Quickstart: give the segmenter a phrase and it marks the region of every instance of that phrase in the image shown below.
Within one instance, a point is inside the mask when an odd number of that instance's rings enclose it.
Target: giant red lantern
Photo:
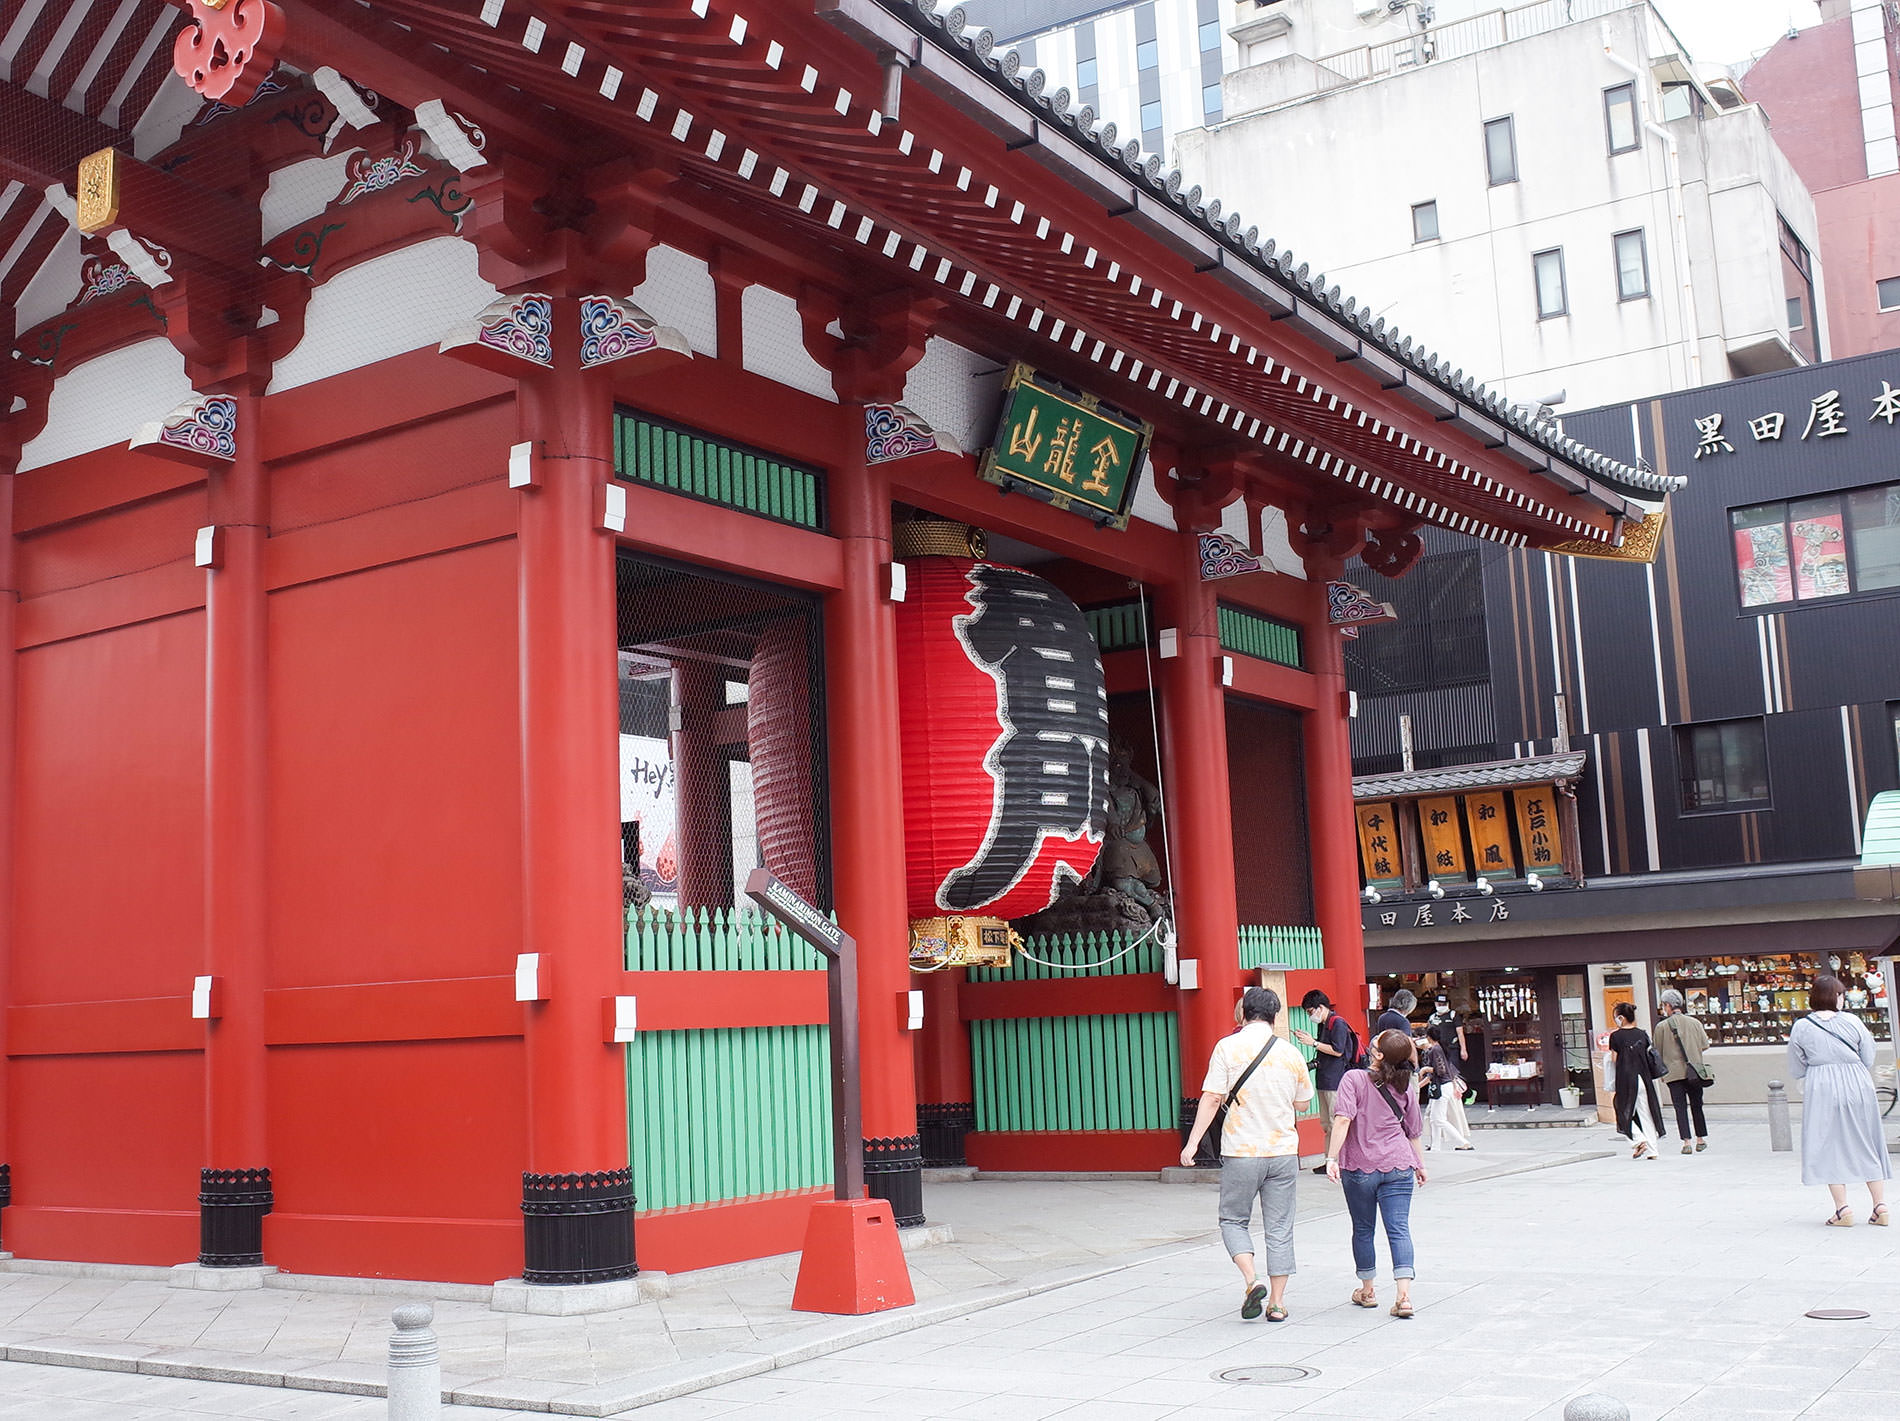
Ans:
[[[959,525],[921,524],[901,535],[899,546],[940,548],[954,537],[963,555],[907,558],[907,590],[897,610],[909,910],[913,921],[913,956],[924,962],[982,960],[1007,960],[1007,921],[1046,909],[1066,884],[1081,880],[1099,853],[1105,821],[1108,765],[1106,688],[1097,645],[1079,608],[1051,583],[1021,569],[967,555],[970,534]],[[959,952],[957,940],[987,950]]]

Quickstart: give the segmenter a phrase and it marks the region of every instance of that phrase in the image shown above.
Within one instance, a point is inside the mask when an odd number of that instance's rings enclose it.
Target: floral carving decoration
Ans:
[[[1396,620],[1396,613],[1391,604],[1376,601],[1366,592],[1353,584],[1342,581],[1329,581],[1327,585],[1327,601],[1329,624],[1343,628]]]
[[[1219,531],[1199,534],[1200,577],[1203,582],[1261,571],[1263,567],[1262,561],[1231,536]]]
[[[147,448],[154,452],[175,451],[191,460],[232,461],[236,455],[237,402],[226,394],[195,397],[157,423],[144,426],[131,442],[132,448]]]
[[[580,300],[581,366],[586,369],[640,354],[656,348],[660,344],[657,323],[643,311],[625,300],[609,296],[586,296]]]
[[[870,404],[865,406],[866,452],[867,462],[875,465],[938,450],[943,447],[934,431],[914,412],[901,404]]]
[[[529,293],[516,297],[505,297],[486,308],[478,319],[479,333],[476,338],[480,345],[546,368],[552,368],[552,300],[545,294]]]
[[[203,97],[236,108],[248,103],[271,74],[288,27],[282,9],[266,0],[191,0],[190,12],[195,23],[178,35],[174,45],[174,69],[189,87]]]
[[[84,305],[96,299],[125,289],[135,280],[128,266],[121,262],[105,260],[96,256],[87,256],[82,265],[82,288],[76,304]]]
[[[426,170],[415,161],[418,146],[413,139],[405,139],[399,152],[373,158],[365,152],[354,153],[346,164],[346,186],[336,201],[338,206],[345,205],[366,194],[382,191],[409,177],[423,175]]]

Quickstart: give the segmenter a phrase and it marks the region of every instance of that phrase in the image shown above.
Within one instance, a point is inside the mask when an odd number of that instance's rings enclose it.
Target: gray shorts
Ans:
[[[1263,1158],[1222,1157],[1219,1206],[1220,1236],[1231,1257],[1255,1252],[1250,1229],[1255,1200],[1259,1202],[1264,1234],[1265,1272],[1270,1277],[1296,1273],[1293,1237],[1299,1167],[1297,1155]]]

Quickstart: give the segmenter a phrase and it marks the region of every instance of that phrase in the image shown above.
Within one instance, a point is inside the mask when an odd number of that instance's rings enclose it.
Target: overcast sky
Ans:
[[[1819,12],[1814,0],[1655,0],[1657,6],[1696,61],[1729,65],[1750,58],[1768,47],[1793,24],[1804,29],[1819,22]]]

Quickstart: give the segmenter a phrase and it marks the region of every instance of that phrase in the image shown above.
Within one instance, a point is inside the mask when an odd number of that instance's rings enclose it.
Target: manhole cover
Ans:
[[[1811,1319],[1822,1320],[1858,1320],[1867,1319],[1870,1315],[1867,1311],[1841,1308],[1842,1309],[1818,1309],[1807,1312],[1805,1316]]]
[[[1294,1382],[1319,1375],[1317,1369],[1291,1365],[1258,1365],[1231,1368],[1215,1373],[1214,1378],[1218,1381],[1236,1384],[1270,1384]]]

